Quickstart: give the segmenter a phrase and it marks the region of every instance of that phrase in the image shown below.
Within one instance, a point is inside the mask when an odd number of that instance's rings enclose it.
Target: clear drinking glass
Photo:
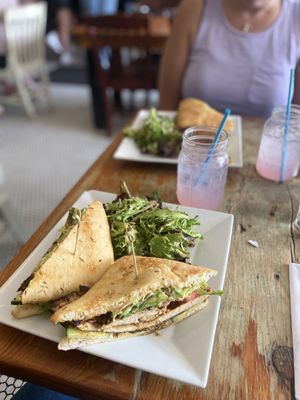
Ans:
[[[217,129],[210,127],[191,127],[184,131],[181,151],[179,155],[177,173],[177,197],[180,204],[195,207],[215,210],[219,207],[223,199],[228,167],[228,155],[227,151],[228,141],[228,137],[227,132],[223,131],[214,149],[210,151]]]
[[[286,115],[286,107],[275,108],[271,116],[265,123],[262,135],[256,166],[257,172],[264,178],[278,182],[281,180],[282,151],[284,143],[284,131]],[[288,134],[287,139],[285,165],[283,178],[282,180],[285,181],[297,176],[300,165],[300,107],[292,104],[291,110]]]
[[[300,233],[300,205],[299,205],[297,214],[295,219],[293,223],[293,227],[294,231],[296,231],[299,235]]]

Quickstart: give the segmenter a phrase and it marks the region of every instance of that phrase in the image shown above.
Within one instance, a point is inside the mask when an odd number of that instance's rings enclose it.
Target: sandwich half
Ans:
[[[208,297],[212,294],[221,294],[211,290],[208,286],[208,280],[218,272],[214,270],[172,260],[140,256],[136,257],[138,276],[135,275],[132,256],[125,256],[112,263],[100,280],[83,296],[58,310],[50,317],[53,324],[62,323],[66,330],[66,337],[59,343],[58,348],[62,350],[68,350],[91,344],[100,343],[128,337],[147,334],[161,329],[184,319],[203,308],[207,303]]]
[[[19,292],[12,302],[16,307],[12,311],[13,317],[20,318],[49,311],[53,312],[60,307],[79,297],[91,287],[103,274],[114,259],[109,225],[103,205],[98,201],[94,201],[87,208],[82,210],[71,208],[66,222],[58,238],[44,255],[31,274],[22,284],[18,290]]]

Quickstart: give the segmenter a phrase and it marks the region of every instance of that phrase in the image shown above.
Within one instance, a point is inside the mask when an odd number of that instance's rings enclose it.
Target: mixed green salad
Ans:
[[[186,262],[189,257],[189,248],[195,245],[195,241],[204,238],[201,234],[196,231],[195,227],[200,225],[199,216],[192,218],[186,213],[178,210],[173,210],[163,207],[161,202],[155,195],[151,195],[146,198],[131,196],[127,188],[122,187],[123,191],[113,202],[104,204],[110,227],[114,254],[116,259],[127,254],[132,254],[132,243],[134,243],[134,250],[136,255],[157,257],[177,260]]]
[[[127,137],[132,138],[142,152],[154,155],[168,157],[176,157],[179,153],[181,147],[182,135],[176,126],[173,120],[166,116],[159,115],[156,110],[153,108],[149,110],[149,115],[142,126],[139,129],[125,128],[123,132]]]

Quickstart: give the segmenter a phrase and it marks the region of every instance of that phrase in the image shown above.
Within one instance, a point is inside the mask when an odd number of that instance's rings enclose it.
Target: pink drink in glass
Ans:
[[[257,172],[264,178],[278,182],[280,181],[281,175],[282,151],[283,141],[273,136],[264,133],[262,137],[258,156],[256,166]],[[289,140],[286,147],[287,152],[284,171],[283,180],[289,180],[296,176],[298,172],[300,156],[300,145],[296,142],[292,140]]]
[[[179,167],[178,173],[180,174],[181,178],[177,185],[177,196],[179,203],[185,205],[193,207],[215,210],[219,208],[223,200],[224,194],[224,186],[226,181],[227,171],[227,167],[224,166],[220,169],[210,168],[206,170],[206,176],[201,183],[194,187],[192,182],[196,179],[195,173],[190,176],[188,168],[184,167]]]
[[[286,112],[285,108],[283,107],[276,108],[269,119],[265,123],[260,145],[256,166],[257,172],[264,178],[278,182],[281,180],[281,171],[283,160],[284,164],[282,180],[285,181],[291,179],[297,175],[300,164],[300,108],[292,104],[286,146],[284,147],[285,124]],[[285,155],[283,158],[283,149],[285,149]]]
[[[205,162],[207,158],[209,150],[216,132],[215,128],[194,127],[186,130],[183,136],[182,150],[179,156],[177,175],[177,197],[180,204],[188,206],[214,210],[219,208],[222,202],[224,195],[224,189],[226,181],[228,165],[227,145],[228,137],[224,131],[215,149],[212,153],[207,163]]]

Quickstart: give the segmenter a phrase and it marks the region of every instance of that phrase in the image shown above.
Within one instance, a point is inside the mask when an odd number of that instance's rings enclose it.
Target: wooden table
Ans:
[[[231,399],[246,400],[291,399],[293,391],[292,342],[289,297],[288,264],[300,260],[300,236],[293,235],[291,226],[300,198],[300,176],[284,184],[276,184],[260,178],[254,168],[262,125],[261,121],[248,120],[243,122],[244,148],[244,167],[240,169],[230,169],[227,184],[223,210],[234,214],[235,220],[232,244],[207,387],[201,389],[137,370],[77,351],[64,352],[56,350],[56,344],[0,324],[0,372],[37,383],[85,399],[170,399],[174,400]],[[139,164],[113,160],[112,155],[121,138],[120,134],[106,151],[80,180],[14,258],[1,275],[1,284],[7,279],[85,189],[95,189],[113,192],[118,192],[120,180],[125,179],[132,192],[138,195],[144,195],[155,189],[159,190],[164,201],[175,202],[176,166]],[[255,239],[261,245],[258,249],[248,245],[248,239]]]

